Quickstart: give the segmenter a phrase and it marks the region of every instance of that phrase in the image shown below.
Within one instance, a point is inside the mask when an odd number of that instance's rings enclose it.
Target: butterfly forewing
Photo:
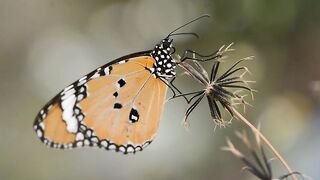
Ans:
[[[161,79],[155,77],[150,71],[155,61],[151,56],[145,55],[141,55],[106,65],[87,75],[66,88],[41,110],[35,122],[34,127],[40,139],[46,144],[52,147],[63,148],[79,147],[87,145],[102,147],[108,149],[112,149],[126,153],[135,152],[140,150],[151,142],[157,130],[166,95],[167,87]]]

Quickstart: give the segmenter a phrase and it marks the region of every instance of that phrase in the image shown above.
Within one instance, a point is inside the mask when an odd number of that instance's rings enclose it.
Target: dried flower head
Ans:
[[[185,56],[181,58],[178,64],[186,73],[195,79],[205,87],[202,90],[194,92],[177,95],[172,98],[183,96],[187,101],[189,105],[188,109],[186,111],[184,121],[186,122],[188,117],[195,108],[201,101],[205,97],[207,98],[210,110],[211,115],[214,122],[217,126],[224,126],[232,121],[225,121],[222,116],[219,106],[221,106],[231,114],[232,118],[234,114],[232,108],[240,104],[243,105],[250,105],[244,100],[245,96],[239,94],[243,90],[249,91],[252,97],[254,90],[249,87],[248,83],[254,82],[252,81],[248,81],[244,79],[245,74],[249,72],[248,68],[244,66],[239,66],[240,63],[247,60],[250,60],[254,57],[248,57],[241,59],[234,64],[218,77],[218,70],[220,66],[222,59],[226,57],[224,54],[227,52],[232,51],[230,48],[232,44],[228,46],[223,46],[216,52],[212,55],[206,56],[201,55],[195,52],[192,52],[192,57]],[[200,63],[214,59],[214,62],[211,71],[210,78],[207,72]],[[185,61],[187,60],[191,60],[192,64]],[[190,95],[194,95],[190,98],[185,97]]]

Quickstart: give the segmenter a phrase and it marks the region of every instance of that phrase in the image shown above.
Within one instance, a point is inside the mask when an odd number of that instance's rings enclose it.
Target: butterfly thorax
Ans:
[[[151,56],[157,61],[153,64],[153,68],[151,68],[151,71],[154,76],[158,78],[169,79],[175,76],[175,74],[176,74],[174,70],[176,66],[176,62],[172,57],[172,49],[173,51],[172,39],[166,38],[156,45],[154,49],[151,53]]]

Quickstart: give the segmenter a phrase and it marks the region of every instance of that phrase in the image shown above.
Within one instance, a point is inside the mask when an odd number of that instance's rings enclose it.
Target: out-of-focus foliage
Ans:
[[[123,1],[28,0],[0,0],[0,168],[0,179],[163,179],[250,179],[247,173],[241,171],[241,162],[237,162],[227,153],[219,151],[224,144],[225,137],[243,125],[235,120],[230,128],[218,129],[214,132],[214,125],[210,119],[208,106],[204,102],[190,117],[190,127],[188,132],[180,125],[186,105],[182,99],[167,102],[158,135],[152,144],[142,152],[132,155],[124,156],[120,154],[97,149],[79,149],[67,151],[48,149],[37,139],[32,127],[33,119],[40,108],[61,89],[88,72],[120,56],[134,52],[149,49],[172,30],[189,20],[204,13],[211,14],[212,18],[197,22],[184,30],[198,32],[202,38],[196,39],[188,36],[178,37],[174,41],[179,53],[188,48],[206,54],[214,51],[222,45],[234,42],[236,51],[231,53],[224,63],[231,64],[238,58],[254,55],[256,60],[247,63],[252,73],[246,78],[258,81],[254,86],[259,92],[255,94],[255,101],[249,102],[255,107],[247,109],[246,117],[254,123],[261,122],[263,131],[295,169],[316,179],[320,179],[320,143],[319,139],[320,113],[319,103],[320,61],[320,1],[286,0],[241,0],[237,1],[225,0],[177,0],[151,1],[147,0]],[[196,85],[191,79],[179,76],[177,85],[186,92]],[[274,171],[284,172],[275,163]]]

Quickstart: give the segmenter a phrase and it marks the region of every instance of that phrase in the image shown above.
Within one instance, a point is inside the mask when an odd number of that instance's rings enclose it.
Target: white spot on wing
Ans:
[[[125,152],[125,148],[122,146],[118,149],[122,152]]]
[[[77,85],[80,86],[86,83],[88,81],[84,80],[83,81],[79,81]]]
[[[45,128],[45,126],[43,122],[42,121],[39,125],[41,128],[42,129],[44,130]]]
[[[80,77],[79,82],[85,80],[86,80],[87,76],[85,76],[81,78]]]
[[[63,90],[66,91],[67,91],[71,89],[72,87],[73,89],[73,85],[71,85],[67,87]]]
[[[62,93],[62,95],[63,95],[61,99],[63,100],[67,98],[71,95],[75,93],[76,92],[74,88],[68,90],[64,90]]]
[[[85,118],[84,117],[83,115],[79,115],[78,118],[79,121],[81,121]]]
[[[97,137],[94,137],[90,139],[93,143],[97,143],[99,141]]]
[[[104,70],[105,75],[109,75],[110,73],[110,65],[108,68],[107,66]]]
[[[90,143],[91,142],[87,139],[86,140],[85,138],[84,143],[87,147]]]
[[[66,99],[62,101],[61,105],[63,110],[62,115],[62,119],[66,122],[67,126],[67,131],[72,133],[76,133],[78,129],[78,123],[77,119],[73,116],[73,108],[76,102],[76,98],[75,95],[71,95]]]
[[[101,144],[102,146],[107,147],[108,146],[108,142],[106,141],[102,141]]]
[[[84,97],[84,95],[83,94],[79,94],[77,98],[78,101],[82,100]]]
[[[108,147],[110,151],[111,150],[115,150],[116,148],[117,147],[113,144],[112,144]]]
[[[100,76],[99,72],[96,72],[95,74],[91,76],[91,79],[94,79]]]
[[[84,92],[85,88],[82,86],[81,85],[80,92]]]
[[[37,135],[38,137],[42,137],[42,132],[39,128],[37,131]]]
[[[79,147],[83,146],[83,142],[81,141],[79,141],[79,143],[78,141],[76,145]],[[71,146],[72,148],[72,145]]]
[[[92,134],[91,131],[87,131],[86,134],[88,137],[91,137]]]
[[[81,113],[79,112],[81,111],[77,108],[73,111],[77,114]]]
[[[77,133],[76,137],[76,141],[83,140],[84,138],[84,137],[83,133]]]
[[[134,152],[134,151],[133,147],[129,146],[127,149],[127,152],[130,153]]]
[[[131,115],[131,119],[136,121],[137,119],[138,121],[138,117],[133,115]]]

